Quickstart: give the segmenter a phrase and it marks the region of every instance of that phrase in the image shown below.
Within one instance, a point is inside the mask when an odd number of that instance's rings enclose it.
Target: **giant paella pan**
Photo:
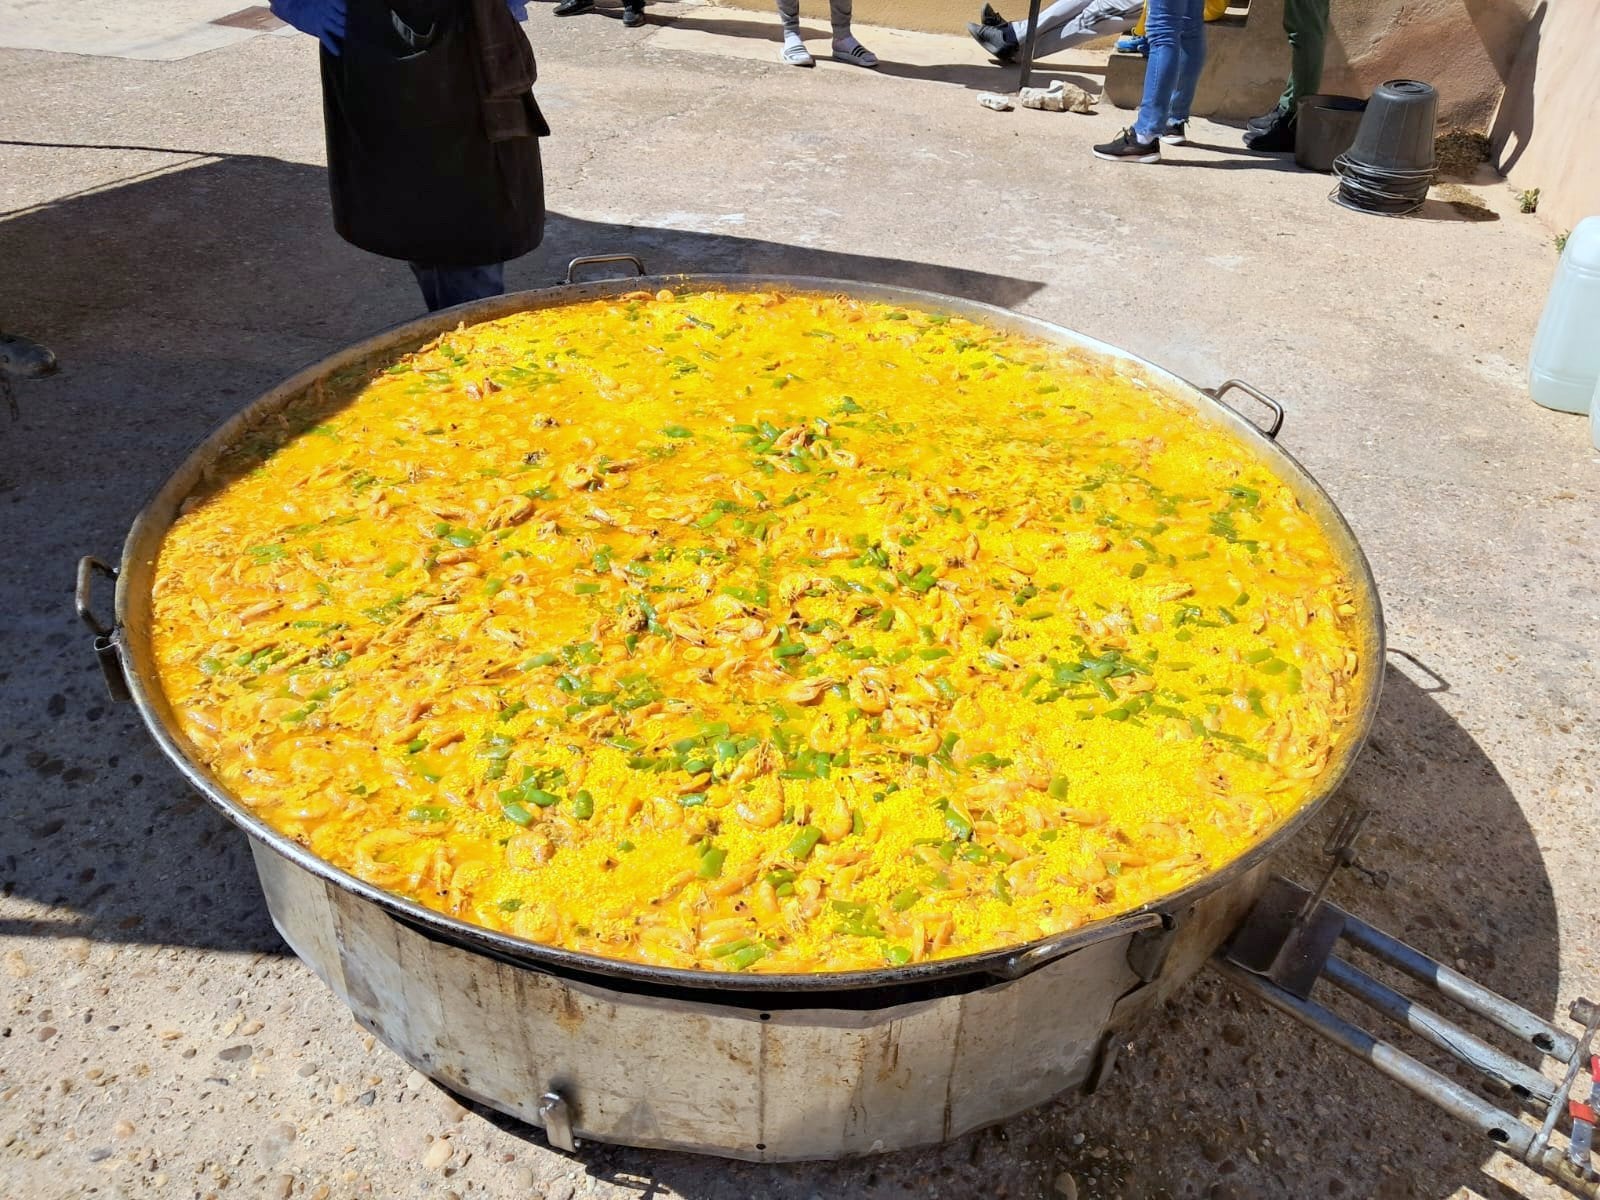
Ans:
[[[1104,1071],[1108,1047],[1203,963],[1262,893],[1268,861],[1336,788],[1365,737],[1379,694],[1383,637],[1379,602],[1363,555],[1333,503],[1274,439],[1283,413],[1251,388],[1271,427],[1130,354],[1034,319],[938,295],[829,279],[706,275],[608,280],[483,301],[383,333],[287,380],[206,438],[142,512],[127,539],[101,655],[168,757],[250,837],[269,908],[288,943],[389,1045],[444,1084],[548,1128],[559,1144],[578,1136],[760,1159],[838,1157],[937,1141],[1007,1116]]]

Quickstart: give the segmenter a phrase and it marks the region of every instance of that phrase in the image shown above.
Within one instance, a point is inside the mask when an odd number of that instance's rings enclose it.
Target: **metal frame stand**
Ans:
[[[1347,811],[1325,849],[1335,860],[1314,892],[1276,876],[1232,941],[1212,961],[1213,968],[1234,986],[1261,999],[1487,1137],[1496,1146],[1585,1200],[1600,1200],[1600,1173],[1592,1152],[1600,1095],[1600,1058],[1593,1047],[1600,1027],[1600,1005],[1582,998],[1570,1005],[1569,1016],[1583,1031],[1576,1037],[1323,899],[1334,873],[1345,867],[1358,868],[1352,844],[1367,816],[1364,810]],[[1317,982],[1322,979],[1475,1071],[1488,1087],[1513,1099],[1511,1108],[1495,1105],[1398,1048],[1310,999]],[[1440,1013],[1391,988],[1334,953],[1345,942],[1555,1060],[1561,1070],[1559,1082],[1459,1026]],[[1555,1143],[1563,1117],[1567,1117],[1565,1149]],[[1536,1128],[1522,1113],[1542,1121]]]
[[[1042,0],[1029,0],[1029,10],[1026,35],[1021,46],[1018,91],[1030,85],[1038,33],[1038,23]]]

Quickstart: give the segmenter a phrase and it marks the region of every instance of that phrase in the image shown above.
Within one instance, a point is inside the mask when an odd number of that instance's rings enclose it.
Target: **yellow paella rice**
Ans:
[[[338,867],[438,910],[541,943],[648,963],[722,970],[829,971],[915,962],[1016,945],[1138,906],[1209,873],[1259,841],[1299,807],[1343,754],[1364,665],[1356,591],[1345,563],[1294,494],[1243,441],[1096,359],[953,317],[809,293],[639,294],[512,316],[449,333],[398,360],[351,371],[258,428],[222,460],[165,539],[156,571],[154,636],[162,684],[199,759],[262,819]]]

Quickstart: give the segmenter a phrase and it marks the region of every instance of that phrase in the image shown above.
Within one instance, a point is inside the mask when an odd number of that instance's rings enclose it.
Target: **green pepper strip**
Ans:
[[[807,826],[798,833],[787,848],[787,853],[796,858],[803,860],[809,856],[821,839],[821,830],[815,826]]]

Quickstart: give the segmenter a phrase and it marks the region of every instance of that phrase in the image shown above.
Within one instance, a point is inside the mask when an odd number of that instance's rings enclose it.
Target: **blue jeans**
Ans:
[[[1141,142],[1151,142],[1170,124],[1187,120],[1205,58],[1204,0],[1148,0],[1145,31],[1149,47],[1142,100],[1133,129],[1135,138]]]
[[[413,261],[410,266],[419,284],[429,312],[475,300],[504,294],[504,264],[500,263],[477,267],[449,267],[427,266]]]

